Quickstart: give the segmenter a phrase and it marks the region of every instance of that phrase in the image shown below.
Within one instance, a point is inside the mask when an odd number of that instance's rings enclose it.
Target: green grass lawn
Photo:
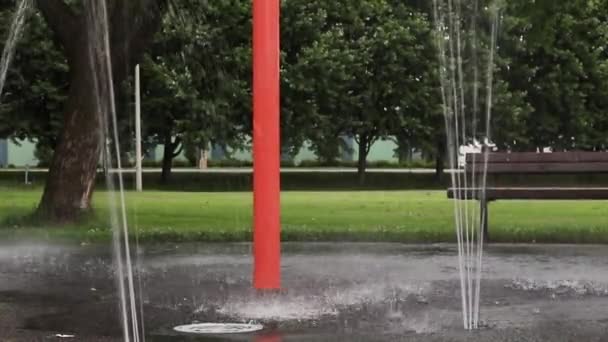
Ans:
[[[443,242],[456,240],[453,228],[453,203],[445,197],[445,191],[388,191],[358,192],[283,192],[282,197],[282,221],[283,239],[287,241],[388,241],[411,242]],[[146,241],[250,241],[251,235],[252,195],[246,192],[210,193],[149,191],[142,193],[127,192],[129,220],[132,234],[138,233],[140,239]],[[608,203],[601,201],[501,201],[490,204],[490,234],[495,242],[608,243]],[[108,192],[98,192],[95,197],[95,213],[91,219],[76,226],[65,227],[25,224],[19,218],[32,212],[40,196],[40,188],[0,188],[0,221],[3,226],[0,235],[4,238],[66,239],[77,242],[104,241],[110,239]]]

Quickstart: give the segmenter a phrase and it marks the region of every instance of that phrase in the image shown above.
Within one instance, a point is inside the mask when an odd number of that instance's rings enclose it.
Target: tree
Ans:
[[[317,42],[327,26],[328,7],[326,2],[317,0],[290,0],[281,2],[281,137],[282,149],[288,156],[295,157],[306,140],[311,141],[314,152],[325,162],[337,158],[339,145],[333,142],[342,141],[335,133],[330,140],[325,129],[330,127],[331,122],[326,122],[319,114],[315,100],[315,85],[314,81],[318,74],[310,72],[313,66],[308,64],[304,51]]]
[[[509,60],[509,68],[503,68],[502,76],[509,88],[522,92],[531,112],[517,127],[520,137],[517,141],[520,149],[532,149],[552,147],[558,150],[571,149],[604,150],[608,142],[606,138],[606,114],[608,103],[605,95],[608,90],[608,52],[605,48],[608,37],[608,26],[606,19],[608,12],[608,2],[604,0],[577,0],[565,2],[541,1],[534,2],[522,1],[510,1],[505,9],[504,34],[501,43],[501,54]]]
[[[192,86],[192,81],[187,74],[177,73],[174,68],[166,64],[162,58],[157,56],[157,62],[152,61],[152,57],[146,56],[141,66],[141,74],[143,87],[142,96],[144,100],[142,106],[144,129],[144,137],[148,141],[147,145],[155,146],[162,143],[164,148],[162,162],[161,182],[165,184],[169,181],[173,159],[181,154],[183,147],[182,141],[183,137],[183,127],[181,123],[185,118],[187,114],[192,112],[196,102],[197,93]]]
[[[408,127],[413,130],[415,121],[412,117],[426,112],[430,108],[417,99],[421,96],[426,100],[432,92],[429,88],[434,82],[429,76],[436,65],[425,60],[432,53],[431,26],[426,16],[405,5],[386,1],[359,1],[326,4],[327,20],[324,31],[312,45],[304,49],[299,62],[302,73],[310,78],[318,120],[322,124],[316,129],[331,140],[344,134],[354,137],[359,146],[358,159],[358,172],[360,183],[364,182],[368,155],[372,146],[379,138],[388,136]]]
[[[99,135],[102,129],[102,121],[99,114],[102,109],[95,89],[99,86],[93,76],[91,65],[92,56],[90,47],[101,42],[92,41],[91,24],[87,19],[87,8],[95,3],[90,0],[74,4],[58,0],[38,0],[36,4],[53,34],[54,39],[64,52],[69,70],[69,92],[64,108],[62,126],[57,145],[54,153],[42,198],[38,208],[38,214],[49,219],[62,222],[74,221],[90,209],[99,159],[102,148],[102,140]],[[154,34],[160,26],[160,18],[167,4],[162,0],[146,0],[132,1],[108,0],[108,24],[111,28],[110,39],[114,82],[118,85],[126,78],[134,60],[138,58],[151,41]]]
[[[445,110],[447,139],[443,136],[437,136],[436,154],[437,158],[436,172],[440,172],[440,158],[443,162],[442,154],[447,153],[451,162],[455,162],[462,145],[477,145],[488,140],[505,149],[513,149],[522,143],[521,129],[530,111],[523,91],[511,87],[508,78],[513,70],[509,54],[505,52],[505,45],[501,39],[496,43],[500,25],[509,20],[504,12],[500,12],[500,1],[478,1],[459,3],[454,6],[449,6],[449,2],[435,8],[437,17],[436,40],[440,54],[439,73]],[[444,150],[441,141],[445,141],[449,146]]]
[[[192,0],[175,5],[174,11],[167,13],[163,19],[163,28],[157,35],[143,66],[145,100],[144,105],[144,119],[146,123],[146,135],[151,141],[164,145],[161,181],[166,183],[169,179],[173,159],[180,154],[186,142],[196,149],[207,149],[210,143],[218,145],[240,146],[246,132],[250,126],[250,94],[251,54],[250,1],[218,0],[210,3]]]
[[[13,61],[9,68],[0,105],[0,138],[7,138],[35,140],[39,148],[51,153],[57,143],[57,138],[61,125],[62,112],[69,85],[67,81],[68,75],[68,67],[62,52],[56,48],[48,34],[48,27],[39,13],[34,13],[28,20],[23,34],[16,47]],[[0,13],[1,21],[0,36],[6,37],[14,10],[13,1],[9,1],[6,5],[2,5]]]
[[[200,4],[201,9],[195,12],[198,16],[198,37],[204,36],[204,39],[196,39],[191,46],[191,68],[193,72],[195,86],[201,97],[200,107],[189,119],[186,134],[189,141],[201,149],[206,149],[210,143],[214,146],[221,146],[227,153],[229,149],[242,149],[252,130],[252,107],[251,103],[252,91],[251,77],[252,73],[252,48],[251,44],[252,28],[251,1],[243,0],[221,0]]]

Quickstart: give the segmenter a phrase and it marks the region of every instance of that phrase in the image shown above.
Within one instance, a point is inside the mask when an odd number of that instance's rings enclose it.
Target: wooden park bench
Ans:
[[[482,217],[482,221],[485,239],[489,237],[488,232],[488,202],[499,200],[604,200],[608,199],[608,183],[604,179],[600,183],[607,184],[605,188],[598,185],[598,178],[602,173],[608,173],[608,152],[575,152],[531,153],[489,153],[487,169],[487,184],[485,194],[482,189],[472,188],[457,190],[453,188],[448,189],[448,198],[472,199],[480,201],[481,212],[485,211],[487,214]],[[484,159],[483,154],[467,154],[465,169],[470,180],[473,170],[479,178],[484,169]]]

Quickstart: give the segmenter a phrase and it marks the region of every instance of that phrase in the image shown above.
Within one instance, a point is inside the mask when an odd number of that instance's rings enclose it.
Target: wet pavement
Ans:
[[[486,248],[482,289],[481,315],[485,328],[475,332],[463,331],[456,247],[451,245],[426,245],[303,243],[285,244],[282,267],[284,291],[262,296],[251,290],[251,257],[249,244],[158,245],[141,248],[140,265],[136,280],[141,282],[146,341],[521,341],[608,341],[608,246],[576,246],[494,245]],[[0,341],[122,341],[114,270],[109,246],[64,246],[29,243],[0,246]],[[171,330],[173,326],[194,322],[262,323],[266,328],[258,334],[199,337],[178,334]],[[60,338],[57,334],[76,336]]]

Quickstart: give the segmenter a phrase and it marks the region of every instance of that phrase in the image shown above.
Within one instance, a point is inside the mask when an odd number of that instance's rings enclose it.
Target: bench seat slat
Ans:
[[[519,199],[524,200],[528,199],[532,200],[536,199],[557,200],[608,200],[608,188],[592,188],[569,187],[565,188],[561,187],[534,187],[530,188],[518,187],[488,187],[486,190],[486,200],[507,199]],[[448,197],[453,198],[459,194],[458,198],[479,199],[483,196],[480,188],[470,188],[457,190],[451,187],[448,191]]]

